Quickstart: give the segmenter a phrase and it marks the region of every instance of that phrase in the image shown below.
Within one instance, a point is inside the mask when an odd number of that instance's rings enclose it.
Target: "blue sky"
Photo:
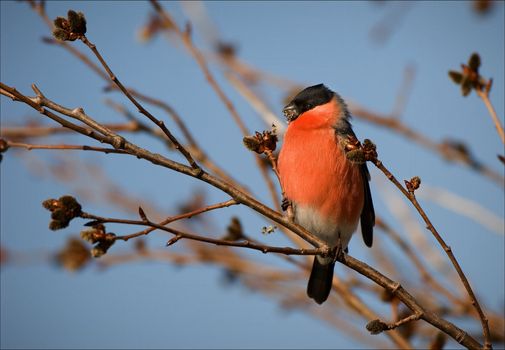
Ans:
[[[43,262],[43,254],[63,245],[67,236],[80,230],[79,222],[63,232],[50,232],[47,228],[49,214],[39,205],[43,199],[63,195],[80,187],[73,183],[60,184],[49,176],[51,168],[27,166],[29,159],[43,161],[58,155],[34,151],[22,157],[8,152],[1,164],[1,246],[30,255],[33,261],[1,267],[1,348],[132,348],[203,347],[207,348],[258,347],[310,348],[361,347],[354,340],[300,311],[284,312],[274,300],[241,287],[227,288],[222,282],[222,272],[213,266],[180,268],[159,263],[126,264],[101,271],[91,268],[74,275]],[[499,117],[504,118],[504,3],[498,3],[490,14],[482,16],[472,11],[471,2],[402,2],[381,4],[366,2],[213,2],[204,3],[222,38],[238,45],[238,56],[258,68],[309,85],[323,82],[349,100],[381,113],[391,113],[407,66],[415,66],[416,76],[402,120],[437,141],[449,136],[466,141],[477,157],[503,175],[503,170],[495,156],[504,151],[485,107],[474,93],[465,99],[447,77],[448,69],[456,69],[476,50],[482,57],[481,75],[494,78],[491,98]],[[241,145],[242,136],[194,61],[182,50],[160,37],[148,43],[140,43],[136,34],[152,10],[147,2],[49,2],[46,7],[50,18],[65,14],[69,8],[86,13],[89,39],[94,42],[122,82],[152,96],[168,101],[184,118],[188,126],[217,162],[255,191],[259,198],[272,205],[250,155]],[[40,37],[49,35],[47,27],[25,2],[1,1],[0,81],[30,95],[33,82],[50,98],[67,107],[83,106],[86,112],[102,122],[120,122],[122,118],[102,103],[106,96],[126,105],[128,101],[120,95],[103,93],[104,82],[62,49],[42,43]],[[378,146],[380,158],[402,180],[418,174],[426,185],[444,188],[479,203],[502,219],[504,210],[503,188],[460,165],[449,164],[413,142],[355,118],[354,129],[359,138],[371,138]],[[422,203],[432,220],[454,250],[478,295],[497,311],[504,308],[504,236],[467,219],[428,201]],[[148,199],[169,215],[180,202],[205,185],[139,161],[96,154],[83,154],[79,161],[92,161],[132,195]],[[217,66],[212,70],[251,131],[266,128],[246,101],[226,82]],[[23,124],[26,118],[44,120],[31,110],[2,96],[0,108],[2,126]],[[222,230],[232,214],[239,215],[247,231],[259,233],[265,221],[244,208],[233,208],[211,216]],[[389,13],[405,6],[389,39],[382,44],[372,41],[370,33]],[[375,169],[371,169],[376,211],[387,219],[394,220],[381,196],[392,188]],[[270,108],[280,117],[283,94],[272,87],[264,90]],[[103,203],[88,203],[85,208],[112,216],[128,215]],[[357,236],[350,245],[351,253],[366,262],[373,262]],[[179,2],[163,3],[181,25],[188,16]],[[134,140],[161,153],[163,146],[141,136]],[[162,248],[167,236],[160,234],[149,240],[149,246]],[[209,203],[225,200],[226,196],[214,190],[208,190]],[[206,51],[209,45],[196,27],[195,42]],[[284,241],[272,235],[272,244]],[[69,141],[91,143],[80,138]],[[129,249],[124,243],[116,251]],[[79,42],[71,44],[84,50]],[[344,273],[342,265],[335,272]]]

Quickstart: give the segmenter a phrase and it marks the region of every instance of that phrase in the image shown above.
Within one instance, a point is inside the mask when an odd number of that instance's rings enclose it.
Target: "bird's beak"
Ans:
[[[283,109],[283,113],[286,118],[288,122],[288,123],[294,120],[299,116],[299,112],[297,108],[294,104],[290,103]]]

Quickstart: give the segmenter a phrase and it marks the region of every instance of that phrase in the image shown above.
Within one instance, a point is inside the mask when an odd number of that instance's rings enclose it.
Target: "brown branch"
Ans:
[[[428,271],[415,252],[412,248],[402,237],[399,233],[394,230],[380,218],[376,218],[376,223],[377,227],[381,229],[388,234],[391,238],[402,250],[408,257],[412,262],[418,271],[421,278],[424,282],[431,286],[433,290],[437,290],[442,294],[447,297],[447,299],[457,304],[467,304],[464,303],[450,292],[449,290],[439,283],[435,279]]]
[[[261,117],[266,125],[269,127],[273,124],[280,133],[283,134],[286,128],[285,124],[273,113],[262,99],[254,93],[252,89],[244,82],[233,74],[229,72],[225,72],[225,76],[233,87],[241,94],[256,111]]]
[[[36,125],[32,126],[28,125],[27,126],[17,127],[3,127],[0,131],[0,135],[7,138],[12,139],[23,139],[37,137],[44,137],[57,134],[63,133],[67,133],[72,132],[70,129],[57,126],[48,126]],[[133,122],[128,122],[130,123],[103,124],[106,128],[118,132],[134,132],[138,131],[138,125]]]
[[[44,43],[52,45],[57,45],[62,47],[68,51],[75,56],[91,69],[94,72],[106,81],[109,81],[109,77],[106,72],[105,72],[97,65],[89,59],[90,58],[74,47],[74,46],[67,42],[53,39],[54,38],[45,37],[42,39]]]
[[[156,118],[141,105],[130,93],[123,85],[112,71],[99,52],[95,45],[88,40],[86,36],[82,35],[80,39],[95,55],[109,75],[110,79],[137,108],[139,112],[145,115],[148,119],[159,127],[170,140],[174,145],[177,150],[184,156],[190,165],[194,169],[201,170],[187,150],[182,146],[179,142],[171,133],[165,125],[163,121]]]
[[[41,99],[39,95],[35,98],[30,98],[20,93],[14,88],[12,88],[0,82],[0,94],[4,95],[13,99],[13,101],[19,101],[24,103],[28,105],[42,114],[57,122],[64,127],[68,128],[86,136],[90,137],[101,142],[105,142],[110,144],[114,143],[112,139],[106,136],[99,134],[94,131],[72,123],[62,118],[45,108],[41,104]]]
[[[188,142],[188,146],[190,149],[189,153],[206,167],[217,175],[226,179],[229,181],[234,181],[232,177],[210,160],[210,158],[198,144],[191,134],[179,115],[171,106],[161,100],[150,97],[132,88],[126,88],[129,93],[134,97],[140,100],[156,106],[164,110],[169,115],[179,128]],[[85,64],[103,79],[107,82],[110,81],[109,76],[85,55],[68,43],[50,38],[44,38],[44,42],[50,44],[58,45],[67,50]],[[116,85],[108,85],[106,90],[122,90]],[[240,186],[245,189],[244,185]],[[160,136],[157,132],[156,136]]]
[[[377,319],[377,320],[372,321],[367,325],[367,329],[373,334],[378,334],[386,330],[391,330],[399,327],[410,322],[419,320],[423,313],[421,312],[416,312],[412,314],[393,323],[386,323]]]
[[[449,335],[459,343],[469,349],[481,349],[482,345],[464,331],[448,321],[441,318],[436,314],[422,308],[413,296],[406,291],[401,285],[391,280],[371,267],[356,259],[346,254],[342,254],[337,257],[338,261],[349,267],[383,287],[398,298],[410,309],[415,313],[422,315],[419,317]]]
[[[128,153],[120,149],[108,148],[96,147],[84,145],[72,145],[64,144],[54,145],[32,144],[21,143],[12,141],[6,140],[8,147],[23,148],[29,150],[37,149],[56,150],[77,150],[90,151],[101,152],[106,154],[111,153],[126,154]]]
[[[243,185],[238,183],[225,171],[214,163],[202,148],[198,144],[191,134],[180,116],[171,106],[164,102],[141,93],[131,88],[125,88],[133,97],[156,106],[164,110],[169,115],[179,128],[186,139],[190,150],[188,152],[193,158],[197,160],[203,165],[214,173],[227,181],[238,185],[245,193],[250,191]],[[93,62],[84,54],[68,43],[50,38],[44,38],[44,43],[58,45],[69,51],[103,79],[108,82],[109,80],[109,75]],[[52,24],[45,13],[37,10],[37,12],[52,29]],[[117,85],[109,85],[107,89],[123,90]]]
[[[166,112],[169,115],[179,128],[184,136],[188,144],[186,146],[192,156],[207,169],[228,182],[233,183],[245,192],[250,192],[245,185],[239,183],[229,174],[215,163],[198,143],[189,130],[178,113],[169,105],[161,100],[153,98],[141,93],[134,89],[128,87],[128,91],[134,96],[140,100],[160,108]],[[107,103],[111,105],[117,110],[126,115],[125,109],[117,104],[110,101]],[[155,132],[151,129],[151,133]],[[155,134],[159,136],[157,132]]]
[[[279,247],[264,245],[247,240],[237,241],[232,241],[214,238],[193,234],[155,223],[147,219],[141,220],[134,220],[110,218],[103,217],[83,212],[80,216],[81,218],[95,220],[101,223],[113,223],[148,226],[154,229],[157,229],[171,233],[175,235],[175,239],[170,240],[166,245],[171,245],[181,239],[187,239],[222,246],[238,247],[247,248],[260,251],[264,253],[279,253],[289,255],[320,255],[327,254],[326,250],[321,248],[309,249],[302,249],[286,247]],[[133,237],[129,236],[116,236],[115,239],[127,240]],[[139,235],[134,234],[136,238]]]
[[[471,287],[469,282],[460,266],[451,249],[445,242],[433,225],[418,202],[414,193],[414,189],[407,189],[399,183],[399,182],[377,157],[370,160],[378,169],[382,171],[385,175],[404,195],[413,205],[421,216],[426,225],[427,229],[431,232],[448,256],[467,292],[471,300],[472,304],[478,313],[482,326],[485,342],[485,348],[490,350],[491,346],[490,335],[489,331],[488,320],[481,307]]]
[[[481,99],[482,99],[486,106],[492,119],[496,129],[503,144],[505,144],[505,133],[503,127],[491,102],[489,98],[489,90],[483,89],[475,89],[476,92]]]
[[[386,128],[406,137],[409,141],[413,141],[430,150],[438,154],[448,161],[455,161],[467,166],[473,170],[483,175],[492,180],[501,186],[505,185],[505,178],[500,174],[482,163],[473,157],[469,151],[467,146],[458,142],[458,146],[465,147],[465,152],[447,141],[436,142],[413,129],[395,117],[387,116],[383,116],[356,105],[349,104],[352,115],[356,117],[379,126]]]
[[[51,29],[53,28],[53,24],[52,22],[47,15],[45,11],[45,1],[27,0],[29,1],[27,1],[31,8],[41,16],[44,21]]]
[[[172,222],[183,219],[190,218],[199,214],[213,210],[227,207],[239,204],[234,200],[232,199],[227,201],[207,206],[203,208],[197,209],[187,213],[182,214],[175,216],[170,216],[158,223],[158,225],[166,225]],[[148,234],[156,229],[155,227],[151,227],[146,229],[129,235],[121,236],[117,236],[115,240],[122,240],[127,241],[132,238],[143,236]]]
[[[406,104],[409,96],[412,90],[414,80],[416,71],[415,66],[411,65],[407,65],[404,69],[403,79],[400,87],[397,94],[395,104],[391,113],[391,117],[394,118],[399,119],[402,115],[405,109]]]
[[[350,287],[346,282],[339,279],[335,274],[333,278],[332,288],[337,292],[336,294],[344,300],[350,308],[365,319],[367,320],[374,319],[378,318],[378,315],[369,308],[360,298],[356,293],[353,293]],[[401,334],[397,331],[387,332],[387,336],[390,337],[393,342],[396,343],[397,347],[403,349],[410,349],[413,347],[406,338]],[[307,265],[306,270],[310,269]]]
[[[171,19],[169,15],[156,0],[151,0],[151,3],[155,10],[166,23],[170,23],[173,29],[181,39],[184,45],[198,64],[210,86],[211,86],[227,109],[235,122],[238,126],[241,132],[244,137],[250,134],[237,111],[232,101],[228,98],[211,73],[204,56],[192,42],[191,31],[189,24],[184,32],[175,25],[172,25],[176,22]],[[255,154],[254,157],[257,165],[272,197],[274,205],[279,211],[280,209],[279,203],[280,201],[277,195],[276,187],[268,173],[268,170],[260,157]]]

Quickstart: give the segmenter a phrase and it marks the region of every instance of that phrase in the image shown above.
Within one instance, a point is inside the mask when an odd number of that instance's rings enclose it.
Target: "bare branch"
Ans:
[[[501,186],[505,186],[505,178],[500,174],[476,159],[471,153],[468,146],[461,142],[457,141],[446,140],[441,142],[436,142],[428,137],[418,132],[395,117],[383,116],[356,105],[349,103],[350,110],[353,116],[374,124],[388,129],[394,131],[403,136],[438,154],[448,161],[452,161],[460,163],[469,167],[473,170],[485,176]]]
[[[467,292],[470,298],[472,303],[480,317],[485,340],[487,349],[491,347],[488,320],[481,307],[471,287],[469,282],[460,266],[451,249],[445,242],[433,225],[420,205],[417,201],[415,194],[415,188],[405,188],[398,181],[382,163],[382,162],[375,157],[369,159],[378,169],[382,171],[385,175],[404,195],[413,205],[416,209],[426,224],[427,229],[431,232],[448,256]],[[408,182],[406,181],[408,187],[409,187]]]
[[[44,137],[57,134],[61,134],[74,132],[70,129],[57,126],[29,125],[30,126],[12,127],[3,127],[0,131],[1,136],[6,138],[19,140],[22,139],[38,137]],[[138,125],[132,121],[128,123],[106,124],[102,124],[108,129],[118,132],[135,132],[139,130]]]
[[[188,219],[192,217],[212,210],[219,209],[239,204],[234,200],[232,199],[225,202],[218,203],[213,205],[206,206],[206,207],[194,210],[193,211],[175,216],[168,217],[162,221],[157,224],[159,225],[166,225],[172,222],[179,220],[188,218]],[[156,227],[151,227],[144,230],[129,235],[121,236],[117,236],[116,240],[117,239],[127,241],[132,238],[146,235],[155,230],[156,230]]]
[[[492,119],[499,136],[503,144],[505,144],[505,133],[503,127],[491,102],[489,98],[489,91],[487,90],[482,90],[476,89],[478,96],[482,99],[486,106]]]
[[[29,150],[39,149],[52,150],[75,150],[92,151],[106,153],[106,154],[110,153],[127,154],[127,152],[119,149],[109,148],[96,147],[84,145],[69,145],[65,144],[53,145],[31,144],[22,143],[6,140],[7,145],[10,147],[19,148],[23,148]]]
[[[80,39],[84,44],[88,46],[98,59],[104,68],[107,72],[112,82],[117,85],[126,97],[138,108],[139,112],[143,114],[151,120],[155,124],[159,127],[170,140],[174,145],[177,150],[187,159],[192,168],[196,169],[201,170],[187,150],[185,149],[171,133],[165,125],[163,121],[156,118],[141,105],[129,92],[123,85],[116,76],[111,70],[97,49],[95,45],[88,40],[86,36],[83,35]]]

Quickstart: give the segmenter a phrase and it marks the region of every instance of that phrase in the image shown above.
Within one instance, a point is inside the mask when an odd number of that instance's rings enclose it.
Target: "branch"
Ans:
[[[410,322],[419,320],[423,314],[422,312],[418,312],[397,321],[393,323],[385,323],[377,319],[370,322],[366,327],[372,334],[378,334],[386,330],[391,330],[399,327]]]
[[[189,233],[162,225],[151,221],[145,217],[141,220],[134,220],[110,218],[103,217],[83,212],[80,216],[81,218],[94,220],[100,223],[117,223],[122,224],[148,226],[153,229],[157,229],[171,233],[175,235],[174,239],[170,240],[166,245],[171,245],[181,239],[187,239],[222,246],[226,246],[247,248],[260,251],[264,253],[279,253],[289,255],[323,255],[328,254],[327,250],[319,248],[313,249],[301,249],[286,247],[279,247],[264,245],[247,240],[239,241],[231,241],[222,239],[218,239]],[[126,236],[116,236],[115,240],[121,239],[126,241],[131,238],[138,236],[138,234]]]
[[[163,121],[156,118],[141,105],[128,91],[114,74],[109,67],[99,52],[94,44],[89,41],[85,35],[81,35],[80,39],[84,44],[90,48],[102,65],[107,72],[112,82],[118,86],[118,87],[129,100],[137,107],[139,112],[143,114],[151,120],[155,124],[159,127],[170,140],[174,145],[177,150],[184,156],[192,168],[201,170],[187,150],[185,149],[171,133],[165,125]]]
[[[399,299],[421,319],[422,319],[449,335],[458,342],[469,349],[480,349],[483,347],[476,340],[464,331],[453,324],[441,318],[434,313],[424,309],[419,305],[414,297],[410,294],[398,283],[394,282],[371,267],[356,259],[346,254],[337,256],[338,261],[349,267],[383,287]]]
[[[175,21],[172,20],[169,15],[156,0],[151,0],[151,3],[155,10],[166,24],[170,24],[181,39],[184,45],[198,64],[209,84],[218,96],[228,110],[234,121],[238,126],[241,132],[244,137],[250,134],[237,111],[232,101],[228,98],[211,73],[204,56],[193,43],[191,37],[191,28],[189,22],[184,32],[175,25],[174,26]],[[258,155],[254,155],[255,160],[260,171],[266,183],[276,209],[279,211],[280,209],[279,203],[280,201],[277,195],[276,187],[268,173],[268,170],[262,160]]]
[[[353,116],[374,124],[388,129],[394,131],[410,140],[415,142],[426,148],[431,150],[449,161],[456,161],[469,167],[473,170],[485,176],[501,186],[504,186],[505,178],[501,175],[475,158],[470,151],[467,145],[459,141],[445,140],[441,142],[437,142],[413,129],[397,118],[393,117],[383,116],[365,109],[356,105],[349,104],[350,110]]]
[[[32,144],[21,143],[7,140],[5,140],[7,147],[22,148],[29,150],[37,149],[56,150],[77,150],[90,151],[101,152],[107,154],[112,153],[123,154],[127,154],[127,152],[123,150],[111,148],[96,147],[84,145],[72,145],[64,144],[54,145]]]
[[[496,129],[503,144],[504,142],[505,145],[505,133],[503,127],[491,102],[489,98],[489,91],[487,90],[483,90],[477,89],[475,90],[479,97],[482,99],[486,106],[492,119]]]
[[[385,175],[404,195],[413,205],[416,209],[426,224],[427,229],[431,231],[431,232],[448,256],[467,292],[471,300],[471,302],[479,315],[485,340],[485,348],[490,349],[491,345],[488,321],[465,275],[451,249],[445,242],[433,225],[418,202],[414,193],[419,185],[420,181],[417,177],[418,182],[417,186],[413,183],[414,177],[410,182],[406,180],[407,189],[403,187],[392,174],[374,154],[370,160],[378,169],[382,171]]]
[[[71,129],[60,127],[46,126],[38,125],[34,126],[28,125],[29,126],[13,127],[3,127],[0,131],[1,136],[11,139],[17,139],[15,140],[37,137],[44,137],[57,134],[66,133],[72,132]],[[117,132],[136,132],[140,129],[137,124],[133,122],[128,123],[108,124],[102,124],[108,129],[113,130]]]
[[[172,222],[183,219],[188,218],[188,219],[199,214],[213,210],[227,207],[239,204],[234,200],[232,199],[225,202],[218,203],[213,205],[206,206],[206,207],[194,210],[180,215],[168,217],[162,221],[157,224],[159,225],[166,225]],[[138,237],[139,236],[143,236],[148,234],[156,229],[156,227],[151,227],[133,234],[122,236],[117,236],[116,240],[117,239],[127,241],[132,238]]]
[[[169,105],[161,100],[150,97],[141,93],[134,89],[128,88],[129,92],[140,100],[158,107],[167,112],[167,113],[173,120],[179,128],[186,139],[188,143],[186,147],[192,156],[207,169],[228,182],[233,183],[245,192],[250,192],[243,184],[240,184],[235,180],[225,170],[220,167],[210,158],[202,147],[198,143],[184,123],[180,115]],[[106,103],[113,107],[116,110],[130,118],[128,113],[125,108],[107,99]],[[159,136],[159,134],[146,126],[150,133],[153,133]],[[141,127],[143,124],[138,121]]]
[[[389,235],[391,238],[399,247],[409,258],[412,262],[418,271],[421,278],[424,282],[431,286],[432,290],[437,290],[446,297],[453,302],[457,304],[464,304],[446,288],[435,280],[435,279],[428,271],[428,270],[421,261],[414,250],[403,238],[399,233],[394,230],[382,220],[378,217],[376,220],[376,225]]]

